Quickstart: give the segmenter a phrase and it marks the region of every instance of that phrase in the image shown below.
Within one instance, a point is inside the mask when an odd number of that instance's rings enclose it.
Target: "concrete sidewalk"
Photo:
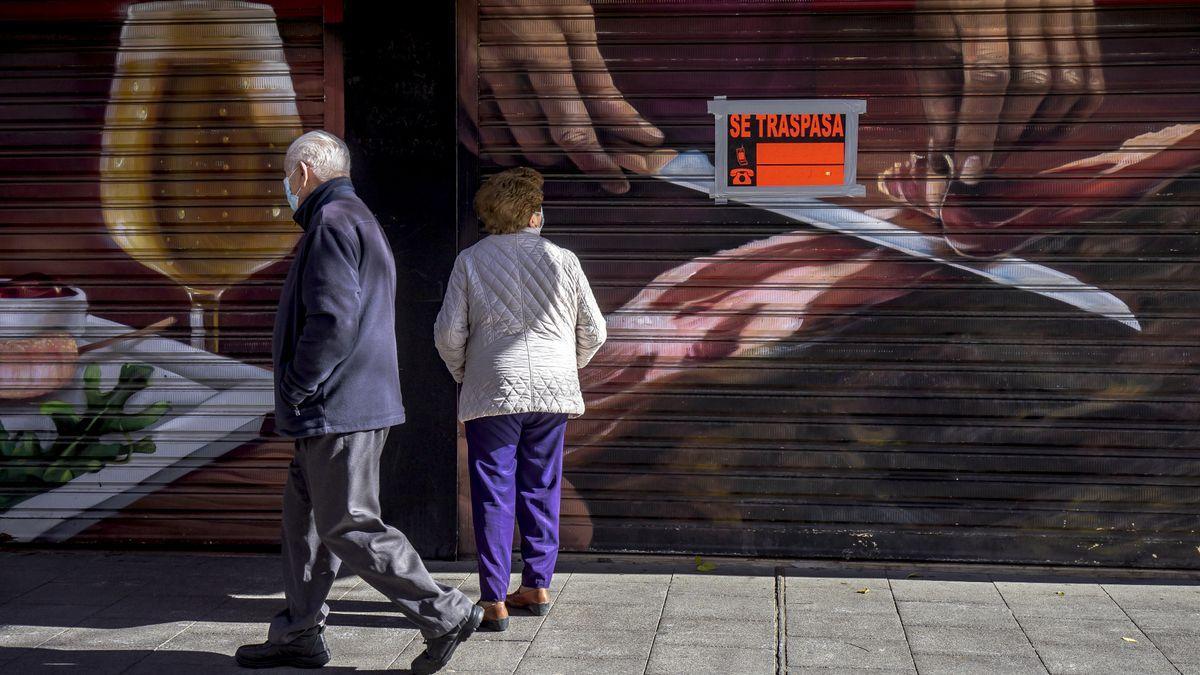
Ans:
[[[481,633],[462,646],[446,672],[539,673],[1054,673],[1200,673],[1200,589],[1197,575],[1157,573],[1151,581],[1112,571],[825,563],[707,560],[699,567],[690,559],[564,557],[554,583],[555,604],[547,617],[514,616],[508,633]],[[238,644],[263,640],[268,619],[281,607],[277,556],[20,551],[0,552],[0,671],[25,674],[42,672],[135,673],[236,672],[231,656]],[[417,632],[377,593],[355,576],[336,582],[327,637],[335,658],[327,668],[336,671],[404,669],[423,648]],[[431,564],[438,577],[477,598],[478,588],[471,564]]]

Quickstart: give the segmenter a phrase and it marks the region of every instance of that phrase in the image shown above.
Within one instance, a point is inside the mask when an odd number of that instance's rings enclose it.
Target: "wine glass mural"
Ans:
[[[302,132],[295,92],[273,10],[269,5],[229,0],[181,0],[130,5],[121,35],[103,133],[100,172],[104,221],[114,241],[135,260],[180,284],[191,299],[191,345],[216,353],[219,347],[218,306],[223,292],[290,253],[300,234],[283,199],[280,183],[283,155],[289,143]]]

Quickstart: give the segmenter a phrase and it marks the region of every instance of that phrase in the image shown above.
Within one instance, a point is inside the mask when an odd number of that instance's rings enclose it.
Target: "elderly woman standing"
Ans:
[[[454,379],[462,385],[458,413],[465,426],[468,446],[473,520],[478,553],[484,628],[503,631],[508,625],[508,607],[528,609],[542,615],[549,609],[549,588],[557,557],[563,446],[566,421],[585,412],[577,375],[607,339],[604,321],[576,255],[542,238],[542,176],[530,168],[516,168],[494,175],[485,182],[473,202],[489,236],[459,254],[435,328],[436,345]],[[508,596],[514,522],[519,523],[523,564],[522,587]]]

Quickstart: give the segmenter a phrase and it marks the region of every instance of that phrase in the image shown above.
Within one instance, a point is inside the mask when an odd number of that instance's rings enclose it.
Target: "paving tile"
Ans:
[[[179,621],[120,628],[116,629],[106,628],[75,627],[64,631],[42,645],[43,648],[56,649],[83,650],[116,649],[132,650],[143,649],[152,650],[172,639],[190,626],[192,622]]]
[[[227,598],[217,595],[153,596],[138,594],[131,594],[95,612],[87,618],[85,625],[96,627],[109,627],[114,628],[149,623],[158,623],[170,621],[194,621],[203,619],[210,612],[227,602]]]
[[[165,643],[158,647],[158,651],[172,651],[222,654],[231,658],[237,647],[243,644],[261,643],[266,640],[268,626],[266,622],[246,623],[222,622],[198,622],[192,624]]]
[[[530,642],[545,623],[547,617],[524,614],[511,614],[508,629],[501,632],[480,631],[479,635],[489,640],[519,641]],[[551,610],[551,617],[560,608],[557,606]]]
[[[1007,629],[1019,629],[1018,624],[1006,606],[936,602],[898,602],[897,605],[902,622],[906,625],[945,626],[983,626]]]
[[[177,652],[163,652],[159,651],[148,654],[121,675],[162,675],[167,672],[173,675],[232,675],[236,673],[243,675],[248,671],[239,667],[231,656],[212,654]],[[301,672],[297,669],[271,669],[270,673]]]
[[[278,584],[274,584],[270,587],[262,586],[256,587],[251,591],[241,590],[226,593],[230,598],[247,602],[269,603],[270,602],[281,604],[285,602],[285,594]]]
[[[446,668],[447,672],[470,673],[513,673],[530,645],[524,642],[487,640],[472,637],[458,647]],[[425,646],[423,641],[415,639],[400,655],[392,665],[391,669],[407,669],[415,658],[424,651]]]
[[[1026,617],[1019,620],[1024,632],[1035,645],[1042,644],[1104,644],[1122,640],[1124,636],[1142,641],[1147,637],[1130,621],[1126,619],[1091,620],[1079,619],[1066,619],[1054,617]]]
[[[276,613],[286,605],[280,600],[259,600],[240,598],[227,598],[225,602],[206,612],[199,618],[203,621],[242,623],[259,623],[265,626]]]
[[[876,639],[866,635],[855,638],[844,639],[828,638],[788,638],[787,657],[789,670],[793,667],[846,667],[858,669],[885,668],[909,669],[913,664],[907,643],[903,640]]]
[[[343,595],[336,600],[382,603],[391,604],[387,596],[368,584],[364,583],[347,590]]]
[[[634,632],[598,631],[591,632],[563,631],[544,629],[539,632],[526,655],[537,658],[552,657],[579,659],[611,658],[618,659],[647,659],[655,634],[651,631]]]
[[[1115,584],[1105,584],[1104,588],[1110,597],[1126,610],[1141,609],[1160,611],[1178,611],[1191,612],[1200,614],[1200,589],[1195,586]]]
[[[671,645],[656,643],[651,653],[645,675],[690,675],[704,673],[736,673],[772,675],[776,672],[776,653],[774,649],[756,649]]]
[[[1160,633],[1153,635],[1148,638],[1166,658],[1182,670],[1200,671],[1200,636],[1193,632],[1186,633]]]
[[[915,653],[921,653],[1000,656],[1024,654],[1029,657],[1037,658],[1033,648],[1023,632],[1019,629],[998,630],[990,627],[980,627],[908,626],[906,632],[910,648]]]
[[[876,590],[889,588],[889,581],[885,576],[867,577],[816,576],[812,577],[790,575],[785,577],[786,586],[789,591],[796,589],[836,589],[847,588],[854,589],[866,587]]]
[[[479,600],[479,574],[470,572],[458,587],[474,601]],[[549,589],[552,596],[556,594],[568,583],[572,575],[568,574],[556,574],[552,579]],[[517,571],[510,575],[508,587],[508,592],[514,592],[521,586],[521,576]]]
[[[741,596],[762,597],[775,597],[775,577],[751,576],[684,575],[675,575],[670,587],[671,594],[694,595],[717,597]]]
[[[897,601],[952,602],[963,604],[1003,604],[1004,600],[994,585],[989,581],[948,581],[926,580],[891,580],[891,592]]]
[[[0,626],[0,664],[13,660],[19,655],[15,652],[20,648],[34,648],[48,641],[67,629],[58,627],[44,626]]]
[[[44,648],[16,650],[22,653],[15,659],[4,665],[6,672],[17,673],[38,673],[81,672],[90,675],[115,675],[128,669],[147,655],[146,650],[96,649],[71,648]]]
[[[53,604],[47,605],[27,604],[19,605],[9,604],[0,607],[0,626],[50,627],[62,629],[72,627],[103,609],[103,607],[92,605],[75,605]]]
[[[662,612],[663,619],[685,618],[683,617],[757,621],[775,621],[777,612],[774,597],[746,597],[742,596],[724,597],[718,602],[699,602],[695,596],[681,595],[669,595]]]
[[[50,551],[0,551],[0,577],[0,581],[9,581],[27,575],[43,575],[58,576],[75,573],[89,564],[96,557],[88,551],[74,551],[67,553],[58,553]]]
[[[1035,645],[1039,656],[1051,673],[1084,673],[1093,674],[1108,673],[1125,675],[1130,673],[1149,674],[1168,674],[1177,672],[1168,660],[1149,643],[1120,643],[1108,648],[1099,648],[1095,645]]]
[[[414,642],[422,643],[417,630],[397,630],[386,628],[364,627],[331,627],[326,629],[325,637],[333,658],[329,666],[344,667],[352,666],[359,669],[372,670],[386,669]]]
[[[1150,634],[1162,631],[1171,632],[1192,632],[1200,636],[1200,613],[1187,611],[1170,610],[1166,611],[1132,608],[1126,610],[1127,615],[1144,631]]]
[[[450,586],[455,587],[467,581],[473,575],[469,572],[431,572],[431,577],[440,583]]]
[[[789,636],[843,638],[853,638],[864,634],[883,639],[904,639],[905,635],[899,616],[895,613],[865,613],[801,611],[790,606],[787,613],[787,632]]]
[[[10,570],[0,570],[0,605],[4,604],[41,586],[60,578],[62,573],[58,571],[38,571],[30,569]],[[0,565],[7,559],[0,556]]]
[[[160,649],[149,652],[143,660],[138,662],[139,669],[155,663],[172,666],[181,665],[203,666],[215,668],[236,668],[237,665],[233,655],[233,648],[223,651],[198,651],[178,649]]]
[[[661,607],[667,594],[667,584],[606,585],[596,583],[580,584],[569,583],[553,601],[565,604],[623,605],[650,606]]]
[[[1027,595],[1015,597],[1006,596],[1007,603],[1013,614],[1019,618],[1032,617],[1046,617],[1070,619],[1089,619],[1122,620],[1126,618],[1125,612],[1107,596],[1077,595]]]
[[[792,665],[787,666],[787,675],[917,675],[917,669],[912,667],[904,668],[873,668],[866,670],[859,668],[797,668]]]
[[[659,623],[661,613],[657,607],[650,607],[621,605],[577,604],[562,603],[554,606],[544,622],[545,629],[562,630],[586,630],[653,631]]]
[[[78,581],[54,581],[38,586],[11,600],[8,604],[17,606],[30,605],[86,605],[102,607],[107,606],[139,590],[139,585],[118,582],[94,581],[89,579]]]
[[[1108,596],[1101,585],[1089,583],[1055,582],[1021,582],[997,581],[993,584],[1006,598],[1013,596],[1040,596],[1061,597],[1056,594],[1061,592],[1066,596],[1094,596],[1099,597]]]
[[[332,612],[327,619],[327,625],[330,630],[346,628],[370,628],[400,631],[418,630],[417,626],[403,615],[396,613],[385,614],[381,613],[344,613]]]
[[[657,632],[655,645],[691,645],[721,647],[738,647],[756,649],[775,649],[776,630],[773,622],[734,620],[720,620],[696,618],[668,617],[662,620]]]
[[[671,582],[674,575],[649,573],[645,574],[625,573],[593,573],[575,572],[570,575],[570,580],[577,585],[585,585],[589,584],[626,586],[632,584],[649,584],[666,586]]]
[[[1000,656],[971,654],[922,653],[918,652],[913,655],[921,675],[1044,675],[1048,672],[1037,656],[1005,655]]]
[[[643,673],[647,665],[647,659],[621,659],[607,658],[585,659],[549,658],[525,657],[521,662],[516,675],[612,675],[616,673]]]
[[[282,568],[282,560],[280,555],[270,555],[249,554],[245,555],[217,555],[196,557],[192,559],[199,561],[198,567],[202,570],[210,573],[244,577],[280,576]],[[340,576],[350,576],[347,570],[342,570]]]
[[[785,597],[785,601],[790,611],[840,612],[892,614],[896,612],[894,600],[887,586],[844,586],[821,588],[796,589],[788,585]]]

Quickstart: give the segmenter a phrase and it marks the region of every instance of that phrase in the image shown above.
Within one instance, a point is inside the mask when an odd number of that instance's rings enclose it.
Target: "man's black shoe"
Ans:
[[[248,668],[265,668],[287,666],[302,668],[320,668],[329,662],[331,657],[323,636],[324,626],[316,626],[303,632],[289,643],[279,644],[268,642],[252,645],[245,645],[238,648],[235,654],[235,659],[240,666]]]
[[[484,614],[483,609],[475,604],[466,619],[457,627],[445,635],[435,638],[426,640],[426,650],[411,663],[411,670],[418,675],[428,675],[436,672],[445,666],[450,660],[458,645],[467,640],[481,624]]]

